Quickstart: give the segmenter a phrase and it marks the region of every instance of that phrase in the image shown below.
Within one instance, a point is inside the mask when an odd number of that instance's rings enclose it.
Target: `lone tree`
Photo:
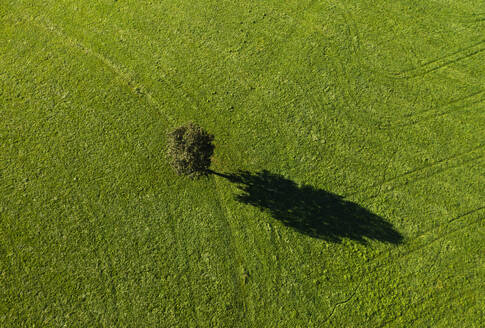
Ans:
[[[194,179],[209,173],[209,167],[211,163],[211,158],[215,147],[212,143],[214,136],[203,129],[198,125],[194,123],[189,123],[180,127],[169,133],[167,153],[170,159],[171,164],[179,175],[187,175]]]

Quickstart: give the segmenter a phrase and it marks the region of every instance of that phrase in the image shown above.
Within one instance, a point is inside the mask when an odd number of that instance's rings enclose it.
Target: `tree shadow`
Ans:
[[[225,178],[237,185],[241,193],[235,196],[236,200],[242,203],[254,206],[269,213],[274,218],[299,232],[316,238],[338,243],[345,238],[351,239],[364,244],[369,240],[374,240],[396,244],[402,243],[403,236],[393,228],[392,224],[355,203],[343,199],[343,197],[321,189],[317,189],[308,185],[299,186],[295,182],[274,173],[264,170],[256,173],[251,173],[247,171],[240,171],[234,174],[223,174],[211,171],[211,173]]]

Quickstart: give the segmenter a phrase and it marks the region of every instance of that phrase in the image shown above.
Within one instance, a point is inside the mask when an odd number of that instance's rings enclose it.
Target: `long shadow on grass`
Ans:
[[[272,217],[301,233],[317,238],[338,243],[345,237],[365,244],[368,239],[396,244],[401,243],[403,238],[401,234],[393,228],[392,224],[355,203],[345,200],[340,196],[333,193],[306,185],[300,186],[280,175],[265,170],[255,173],[243,171],[233,174],[211,172],[236,184],[242,193],[235,196],[236,200],[242,203],[254,206],[270,213]]]

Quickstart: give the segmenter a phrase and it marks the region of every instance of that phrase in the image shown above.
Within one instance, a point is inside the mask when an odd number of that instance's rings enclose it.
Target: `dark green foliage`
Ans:
[[[178,174],[183,175],[187,175],[194,178],[207,175],[211,162],[211,157],[214,150],[214,146],[212,142],[214,140],[214,136],[203,129],[198,125],[194,123],[189,123],[176,129],[169,134],[167,153],[170,159],[171,164]]]

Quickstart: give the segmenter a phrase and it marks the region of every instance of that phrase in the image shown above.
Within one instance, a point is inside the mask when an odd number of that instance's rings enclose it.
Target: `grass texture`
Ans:
[[[362,0],[303,1],[61,0],[53,1],[1,0],[0,11],[0,327],[482,327],[485,307],[485,104],[485,2],[468,0],[406,1]],[[175,175],[164,155],[167,132],[190,120],[198,123],[217,137],[211,176],[195,181]]]

